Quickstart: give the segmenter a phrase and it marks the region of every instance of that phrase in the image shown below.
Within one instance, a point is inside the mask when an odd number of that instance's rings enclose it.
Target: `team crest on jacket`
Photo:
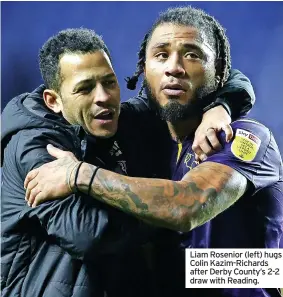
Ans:
[[[198,165],[200,163],[197,161],[195,161],[194,155],[190,153],[187,153],[184,160],[184,165],[185,163],[186,168],[189,168],[189,171]]]
[[[236,132],[235,138],[232,143],[231,148],[231,150],[235,157],[247,162],[252,161],[255,157],[258,151],[261,144],[261,140],[255,135],[252,133],[242,129],[237,129]]]

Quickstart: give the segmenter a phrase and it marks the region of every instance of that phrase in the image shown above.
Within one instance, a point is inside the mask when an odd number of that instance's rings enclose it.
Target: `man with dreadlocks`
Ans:
[[[80,193],[76,195],[71,194],[63,201],[52,201],[36,208],[29,208],[24,201],[25,191],[23,183],[28,171],[52,160],[45,147],[49,143],[70,151],[84,160],[110,170],[135,176],[151,176],[151,167],[148,161],[145,147],[141,141],[143,132],[136,122],[137,118],[130,103],[123,105],[119,125],[119,131],[127,141],[131,139],[131,146],[124,151],[116,133],[120,108],[120,90],[111,62],[111,56],[103,40],[92,30],[80,28],[63,30],[45,42],[39,54],[40,68],[45,85],[39,86],[34,92],[21,94],[9,102],[2,114],[5,126],[2,132],[3,174],[1,213],[2,232],[1,257],[1,282],[2,296],[44,296],[103,296],[106,290],[108,297],[119,296],[144,296],[145,284],[137,292],[136,287],[141,287],[143,279],[136,276],[140,274],[144,262],[137,255],[140,249],[141,230],[139,221]],[[242,86],[241,76],[231,78],[221,91],[229,103],[229,96],[239,89],[236,100],[245,103],[249,107],[254,98],[252,87],[247,79]],[[131,165],[125,163],[126,158],[140,151],[140,158]],[[119,273],[119,268],[122,261],[125,274]],[[140,268],[131,271],[132,262]],[[126,107],[129,107],[129,117],[125,117]],[[130,278],[134,293],[128,284]],[[135,143],[133,138],[138,138],[140,142]],[[139,239],[134,243],[136,234]],[[53,184],[58,186],[57,179]],[[131,261],[133,255],[136,261]],[[241,93],[246,87],[248,90]]]
[[[185,248],[277,248],[283,231],[282,176],[282,162],[277,145],[270,130],[263,125],[253,120],[241,118],[233,122],[234,138],[230,143],[225,142],[223,132],[220,136],[223,149],[209,157],[200,164],[194,159],[192,148],[193,136],[201,120],[201,104],[227,81],[231,65],[230,48],[228,40],[222,27],[214,18],[202,11],[191,7],[168,9],[161,15],[143,41],[139,57],[138,71],[129,82],[135,82],[143,67],[145,77],[144,91],[151,105],[155,106],[162,121],[157,123],[154,116],[150,124],[151,132],[155,132],[155,141],[151,143],[160,172],[171,180],[139,178],[124,176],[84,163],[77,172],[68,174],[66,168],[78,164],[76,158],[55,148],[49,148],[49,152],[60,159],[29,172],[25,182],[29,203],[35,206],[46,200],[70,194],[76,186],[85,194],[91,186],[90,193],[94,198],[133,215],[151,224],[166,228],[156,238],[156,251],[154,259],[154,268],[158,290],[155,296],[165,297],[179,296],[229,296],[238,297],[269,296],[280,296],[279,290],[258,288],[244,289],[209,289],[185,290],[184,280]],[[60,195],[53,185],[54,181],[62,181]],[[50,170],[55,174],[46,180],[45,175],[50,174]],[[67,173],[70,182],[70,186],[64,181]]]

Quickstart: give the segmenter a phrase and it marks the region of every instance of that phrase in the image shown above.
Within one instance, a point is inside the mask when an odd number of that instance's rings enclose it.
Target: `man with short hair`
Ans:
[[[151,167],[147,162],[153,158],[142,143],[143,135],[141,127],[145,124],[139,120],[139,109],[149,109],[143,104],[122,104],[118,133],[116,133],[120,108],[120,92],[108,49],[100,37],[91,30],[85,29],[70,29],[59,32],[45,43],[40,51],[39,59],[42,76],[46,86],[40,86],[33,92],[20,95],[9,102],[2,114],[3,126],[2,134],[3,176],[1,207],[1,282],[2,296],[68,296],[85,297],[102,296],[106,291],[108,297],[117,296],[144,296],[150,283],[146,278],[145,267],[140,246],[149,236],[148,228],[137,220],[80,193],[68,195],[65,201],[52,201],[33,209],[29,208],[25,202],[24,179],[29,171],[53,160],[46,150],[48,142],[62,149],[71,151],[77,157],[88,162],[119,173],[140,176],[153,177]],[[228,101],[231,94],[238,90],[239,78],[232,76],[225,94]],[[229,123],[229,117],[223,108],[218,106],[216,110],[223,115],[218,122],[224,119],[223,127]],[[252,87],[248,81],[245,85],[248,93],[254,96]],[[75,172],[80,164],[68,168],[68,173]],[[246,99],[241,94],[236,98],[231,99],[242,102]],[[138,154],[139,159],[129,163],[127,159],[135,159]],[[60,191],[59,180],[54,183]]]
[[[23,183],[28,171],[54,159],[46,152],[46,144],[51,143],[58,147],[70,151],[79,158],[120,173],[124,172],[120,162],[124,157],[124,152],[119,150],[119,154],[109,154],[114,141],[111,137],[116,133],[120,108],[120,91],[116,76],[111,64],[109,51],[100,37],[91,30],[85,29],[68,29],[60,32],[48,40],[42,47],[39,57],[42,76],[47,87],[41,86],[31,93],[25,93],[15,98],[8,104],[3,112],[2,118],[5,125],[2,132],[3,168],[1,210],[1,235],[2,239],[1,250],[1,284],[2,296],[70,296],[83,297],[104,296],[104,292],[109,289],[108,275],[100,273],[106,264],[104,260],[116,254],[123,255],[135,251],[134,237],[140,228],[140,222],[98,202],[89,200],[84,194],[70,195],[66,200],[47,203],[35,209],[28,207],[24,199],[25,193]],[[129,289],[125,286],[123,292],[125,296],[131,296]],[[118,296],[119,292],[115,295],[108,291],[108,296]],[[69,167],[71,173],[76,167]],[[108,259],[110,270],[112,264]]]
[[[67,167],[78,164],[76,158],[52,147],[48,148],[49,152],[59,159],[29,173],[25,182],[27,189],[27,199],[31,205],[35,206],[44,201],[66,195],[77,188],[84,193],[88,191],[95,198],[156,226],[167,228],[177,232],[164,231],[164,235],[157,238],[157,249],[155,255],[155,270],[159,292],[156,296],[231,296],[235,297],[266,296],[280,296],[279,289],[246,289],[184,290],[184,283],[184,248],[277,248],[283,231],[283,198],[282,162],[278,148],[270,130],[256,121],[244,117],[233,122],[234,138],[230,143],[226,143],[222,132],[221,137],[222,150],[209,157],[200,164],[195,161],[192,149],[193,136],[200,122],[201,116],[199,104],[226,82],[231,65],[230,46],[222,26],[211,16],[198,9],[190,7],[172,8],[162,14],[145,37],[140,54],[140,60],[144,68],[145,82],[145,90],[152,104],[156,106],[163,121],[162,123],[150,122],[151,132],[155,133],[155,142],[151,143],[156,152],[155,157],[159,172],[167,172],[172,180],[139,178],[124,176],[84,163],[81,168],[67,175],[70,181],[70,188],[64,181]],[[54,179],[60,181],[61,190],[57,192],[52,185]],[[54,177],[44,177],[52,171],[56,173]]]

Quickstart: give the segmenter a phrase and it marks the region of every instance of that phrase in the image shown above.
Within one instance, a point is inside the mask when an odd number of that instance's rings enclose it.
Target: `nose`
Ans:
[[[98,83],[96,86],[94,94],[94,103],[99,105],[99,103],[107,103],[110,99],[110,95],[105,89],[102,84]]]
[[[177,54],[172,54],[170,58],[167,61],[167,66],[165,72],[166,76],[168,76],[181,77],[185,75],[185,70],[182,61],[181,57],[176,53]]]

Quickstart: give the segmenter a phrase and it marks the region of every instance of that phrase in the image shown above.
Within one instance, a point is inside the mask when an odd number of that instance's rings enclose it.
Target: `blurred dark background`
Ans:
[[[113,62],[121,87],[122,100],[126,100],[137,92],[127,90],[124,78],[132,74],[135,69],[137,58],[136,54],[144,35],[158,15],[159,12],[171,6],[191,4],[207,11],[217,18],[227,30],[232,49],[232,67],[239,69],[251,79],[257,95],[257,103],[250,114],[269,126],[275,135],[281,151],[283,153],[283,91],[283,2],[219,2],[1,2],[2,48],[1,79],[2,91],[1,95],[2,109],[11,98],[20,93],[33,90],[36,86],[42,83],[38,66],[37,55],[39,49],[48,38],[62,29],[70,27],[87,27],[95,30],[102,35],[112,54]]]

